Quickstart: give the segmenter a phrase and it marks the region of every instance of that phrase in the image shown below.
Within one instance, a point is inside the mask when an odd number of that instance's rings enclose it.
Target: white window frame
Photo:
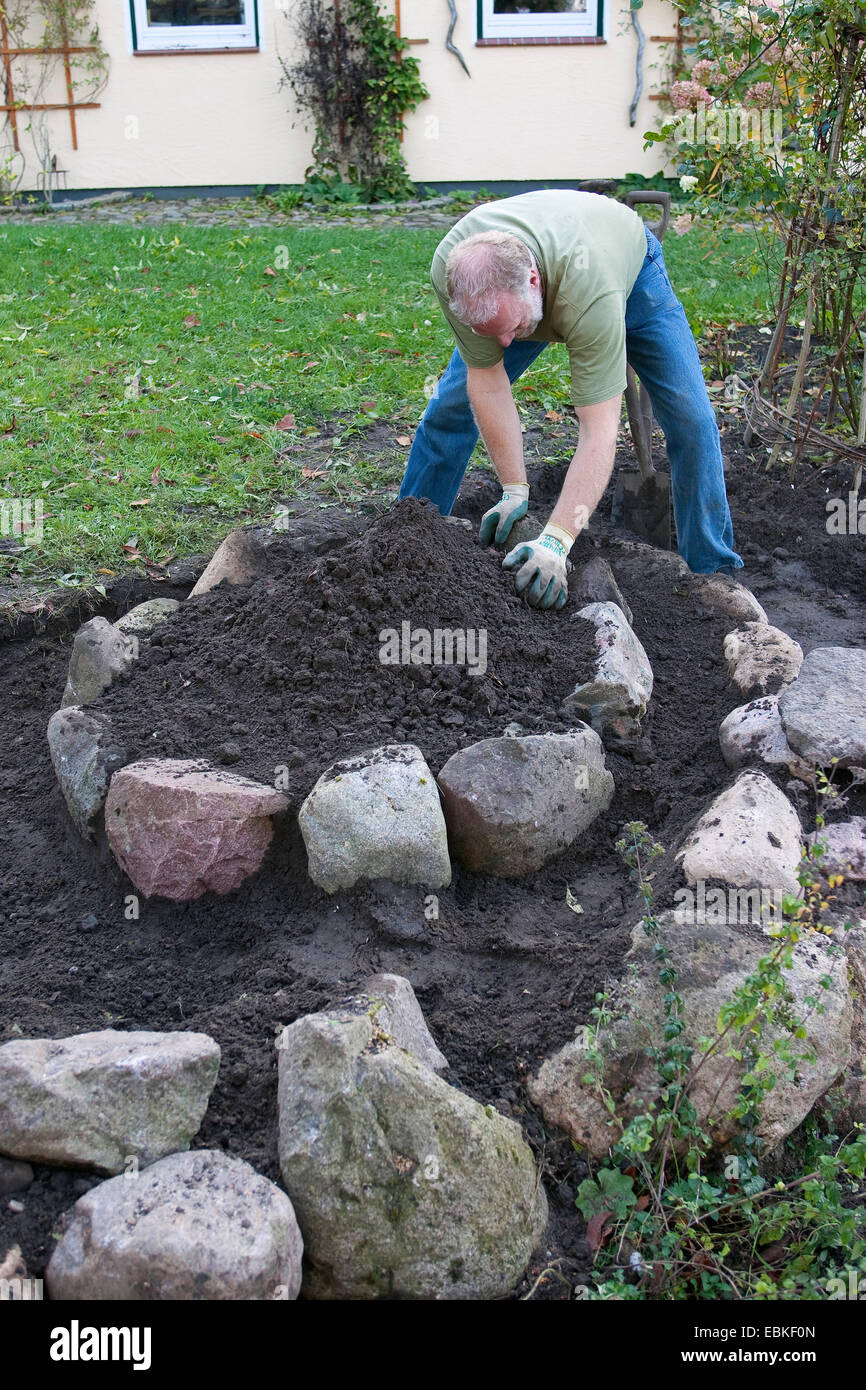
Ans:
[[[135,50],[141,52],[166,51],[170,50],[193,51],[200,49],[248,49],[258,47],[258,30],[256,0],[241,0],[244,11],[244,23],[231,25],[197,25],[193,26],[153,25],[148,21],[146,0],[132,0],[132,14],[134,22]]]
[[[598,33],[598,0],[587,0],[587,10],[582,13],[555,12],[547,14],[495,14],[494,9],[494,0],[481,0],[480,18],[483,38],[543,38],[596,37]]]

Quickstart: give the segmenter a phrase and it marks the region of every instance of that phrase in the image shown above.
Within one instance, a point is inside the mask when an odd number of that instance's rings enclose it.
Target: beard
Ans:
[[[525,301],[525,315],[515,335],[516,339],[520,340],[528,338],[537,328],[543,317],[543,296],[540,288],[530,286]]]

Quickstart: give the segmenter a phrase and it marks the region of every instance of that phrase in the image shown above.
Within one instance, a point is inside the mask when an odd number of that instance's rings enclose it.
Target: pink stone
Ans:
[[[209,891],[223,894],[233,891],[260,866],[273,834],[272,816],[287,809],[289,800],[277,790],[196,760],[147,759],[126,766],[112,776],[105,807],[105,824],[110,846],[119,865],[142,893],[177,900],[197,898]]]

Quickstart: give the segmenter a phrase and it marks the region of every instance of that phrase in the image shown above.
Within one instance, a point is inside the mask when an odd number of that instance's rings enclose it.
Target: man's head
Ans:
[[[532,333],[543,316],[543,292],[539,270],[527,246],[518,238],[504,232],[488,231],[463,240],[452,249],[446,262],[446,284],[450,313],[482,336],[493,337],[505,348],[515,339],[526,338]]]

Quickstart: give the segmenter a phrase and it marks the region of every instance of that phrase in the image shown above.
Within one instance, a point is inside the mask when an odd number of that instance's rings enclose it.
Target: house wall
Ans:
[[[659,103],[649,100],[672,48],[649,37],[674,33],[674,10],[665,0],[647,0],[638,14],[647,37],[643,94],[634,128],[629,126],[628,110],[634,87],[636,44],[625,5],[616,4],[607,17],[605,45],[476,47],[476,0],[457,0],[459,21],[453,38],[472,70],[470,79],[444,45],[450,15],[445,0],[402,0],[402,31],[408,38],[429,40],[413,49],[432,97],[407,118],[404,148],[411,177],[418,182],[526,180],[572,180],[657,172],[660,158],[656,150],[643,151],[642,133],[656,124]],[[290,0],[259,0],[261,52],[138,56],[132,53],[127,0],[97,0],[95,14],[111,66],[99,109],[78,112],[79,150],[72,150],[68,115],[60,111],[33,118],[34,131],[67,171],[71,189],[300,183],[310,159],[310,138],[293,113],[291,91],[281,88],[280,54],[291,57]],[[25,189],[35,189],[39,161],[31,134],[22,134]],[[56,79],[53,100],[64,100]]]

